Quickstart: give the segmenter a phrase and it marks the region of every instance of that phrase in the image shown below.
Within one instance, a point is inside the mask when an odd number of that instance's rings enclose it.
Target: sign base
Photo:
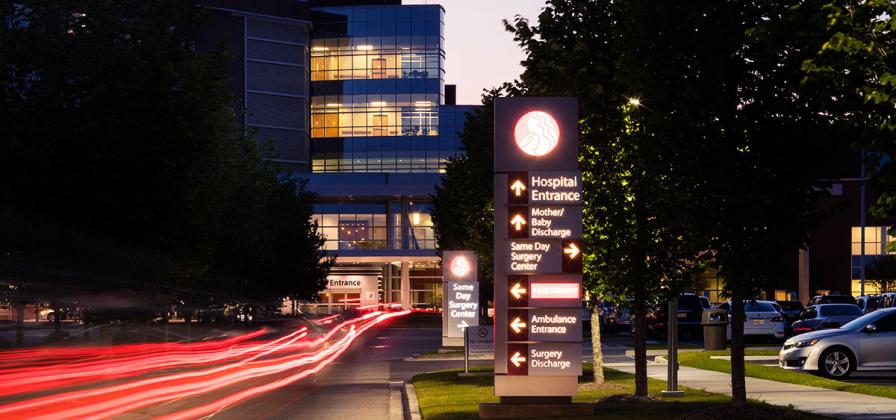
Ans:
[[[495,395],[505,398],[509,396],[516,397],[570,397],[578,394],[578,376],[517,376],[501,375],[499,374],[495,376]]]
[[[533,403],[482,403],[479,407],[479,417],[484,419],[495,418],[547,418],[570,417],[589,417],[594,415],[595,408],[594,404],[581,403],[539,403],[536,398]]]
[[[464,340],[463,336],[459,337],[452,337],[442,336],[442,348],[454,350],[458,349],[463,350],[464,346]]]

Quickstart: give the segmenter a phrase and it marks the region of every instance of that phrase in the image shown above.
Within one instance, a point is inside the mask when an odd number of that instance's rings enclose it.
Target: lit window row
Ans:
[[[340,102],[320,103],[320,97],[312,98],[311,114],[311,138],[386,136],[438,136],[438,104],[430,100],[417,100],[413,102],[388,102],[384,100],[376,100],[366,103],[344,103]],[[434,95],[413,95],[425,98]],[[351,95],[343,98],[353,101]],[[344,97],[335,97],[334,102]]]
[[[311,81],[366,79],[417,78],[440,78],[440,55],[438,51],[419,52],[399,51],[375,51],[356,50],[337,52],[312,52],[311,65]]]
[[[368,158],[360,159],[322,159],[312,158],[312,171],[316,173],[331,173],[342,172],[365,173],[444,173],[447,158],[441,156],[440,158],[402,159],[389,158],[383,159],[372,159]]]
[[[387,232],[389,228],[386,223],[387,218],[385,214],[325,214],[312,214],[312,222],[317,223],[319,231],[326,237],[324,250],[397,249],[401,248],[402,226],[400,214],[393,214],[392,231],[393,243],[389,247]],[[436,245],[431,215],[420,210],[414,208],[405,223],[412,227],[408,232],[409,249],[435,249]]]

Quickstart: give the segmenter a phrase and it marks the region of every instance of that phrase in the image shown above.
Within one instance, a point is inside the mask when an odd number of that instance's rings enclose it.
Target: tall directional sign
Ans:
[[[442,263],[443,267],[443,287],[442,346],[463,346],[464,328],[479,326],[479,284],[477,280],[477,261],[475,253],[471,251],[443,251]]]
[[[529,396],[567,398],[578,393],[577,376],[581,375],[582,331],[582,254],[585,250],[582,240],[582,178],[577,167],[577,100],[573,98],[498,98],[495,103],[495,230],[494,234],[495,338],[495,392],[502,400]]]

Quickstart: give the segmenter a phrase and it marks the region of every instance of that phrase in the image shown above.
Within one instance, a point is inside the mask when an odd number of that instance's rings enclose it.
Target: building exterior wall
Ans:
[[[261,2],[240,0],[203,0],[199,3],[208,8],[211,15],[197,37],[197,50],[212,50],[223,46],[232,54],[227,66],[231,79],[231,90],[239,100],[237,113],[240,117],[240,122],[262,147],[270,149],[273,159],[287,172],[307,172],[309,168],[308,59],[311,24],[307,2],[282,0]]]

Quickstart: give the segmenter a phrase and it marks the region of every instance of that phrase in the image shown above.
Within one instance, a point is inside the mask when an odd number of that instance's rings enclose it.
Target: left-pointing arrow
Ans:
[[[521,352],[515,352],[515,354],[511,357],[511,361],[516,367],[520,367],[521,363],[526,362],[526,358],[519,353]]]
[[[526,328],[526,323],[522,321],[519,317],[516,317],[509,326],[517,333],[520,333],[522,330]]]
[[[521,283],[515,283],[513,287],[512,287],[510,291],[513,296],[517,299],[520,299],[523,294],[524,296],[527,292],[526,288],[521,287]]]

